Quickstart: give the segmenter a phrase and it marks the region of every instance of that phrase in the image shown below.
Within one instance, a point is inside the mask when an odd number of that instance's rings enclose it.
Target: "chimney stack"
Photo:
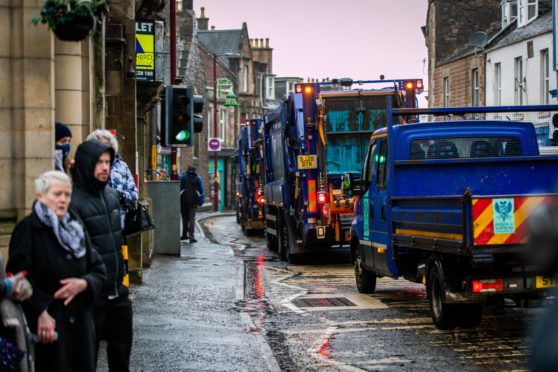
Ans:
[[[212,25],[211,28],[211,30],[215,30],[215,25]]]
[[[208,30],[208,24],[209,18],[206,18],[205,15],[205,7],[201,7],[201,13],[199,18],[197,18],[198,29],[201,30]]]
[[[265,41],[265,48],[269,48],[269,38],[266,38]]]

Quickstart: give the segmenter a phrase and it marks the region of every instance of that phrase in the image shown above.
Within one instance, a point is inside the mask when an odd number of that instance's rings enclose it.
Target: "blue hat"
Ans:
[[[55,142],[56,142],[65,137],[72,137],[72,135],[71,131],[68,126],[62,123],[56,121],[55,126]]]

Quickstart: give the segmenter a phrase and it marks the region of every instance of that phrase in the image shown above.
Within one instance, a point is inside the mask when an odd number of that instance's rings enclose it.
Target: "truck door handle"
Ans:
[[[386,218],[385,207],[385,203],[382,204],[381,212],[381,216],[384,221]]]

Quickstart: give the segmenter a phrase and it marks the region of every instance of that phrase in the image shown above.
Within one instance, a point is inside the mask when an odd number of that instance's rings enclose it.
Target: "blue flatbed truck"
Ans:
[[[405,278],[411,281],[425,284],[433,321],[438,328],[475,327],[481,322],[484,302],[493,297],[506,297],[514,299],[527,299],[543,295],[555,282],[532,267],[528,242],[529,216],[539,207],[557,202],[558,155],[540,155],[534,125],[528,122],[493,120],[446,120],[404,125],[392,125],[391,117],[397,115],[459,115],[470,114],[486,118],[495,112],[505,113],[499,117],[511,116],[513,112],[531,112],[558,111],[558,106],[523,106],[519,107],[446,108],[442,109],[388,109],[388,127],[377,131],[372,135],[363,169],[362,181],[352,186],[357,198],[351,230],[351,258],[354,265],[357,289],[362,293],[374,292],[377,277]]]
[[[263,194],[263,142],[261,128],[263,123],[261,119],[249,119],[246,123],[241,125],[238,141],[237,158],[237,173],[236,212],[236,218],[241,227],[244,234],[249,235],[257,231],[263,231],[264,227],[263,204],[264,199]]]
[[[416,107],[416,94],[422,93],[422,80],[418,79],[356,81],[348,79],[337,79],[327,82],[316,82],[296,84],[294,92],[280,102],[279,107],[266,115],[264,127],[265,187],[265,233],[268,248],[279,252],[281,257],[291,262],[299,255],[325,252],[333,245],[349,247],[349,231],[354,211],[354,200],[349,190],[343,186],[347,180],[358,180],[370,136],[374,130],[386,125],[386,99],[390,96],[393,107]]]

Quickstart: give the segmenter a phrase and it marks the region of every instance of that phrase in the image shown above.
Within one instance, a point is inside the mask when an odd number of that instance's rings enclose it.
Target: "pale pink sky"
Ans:
[[[205,6],[205,14],[209,19],[209,25],[215,25],[217,29],[238,29],[246,21],[250,38],[270,38],[270,45],[273,49],[273,72],[278,76],[296,76],[304,78],[347,77],[355,79],[378,79],[381,73],[388,79],[423,78],[427,84],[427,64],[422,62],[428,57],[421,28],[426,22],[427,0],[346,0],[342,1],[324,0],[194,0],[194,9],[199,17],[200,7]]]

